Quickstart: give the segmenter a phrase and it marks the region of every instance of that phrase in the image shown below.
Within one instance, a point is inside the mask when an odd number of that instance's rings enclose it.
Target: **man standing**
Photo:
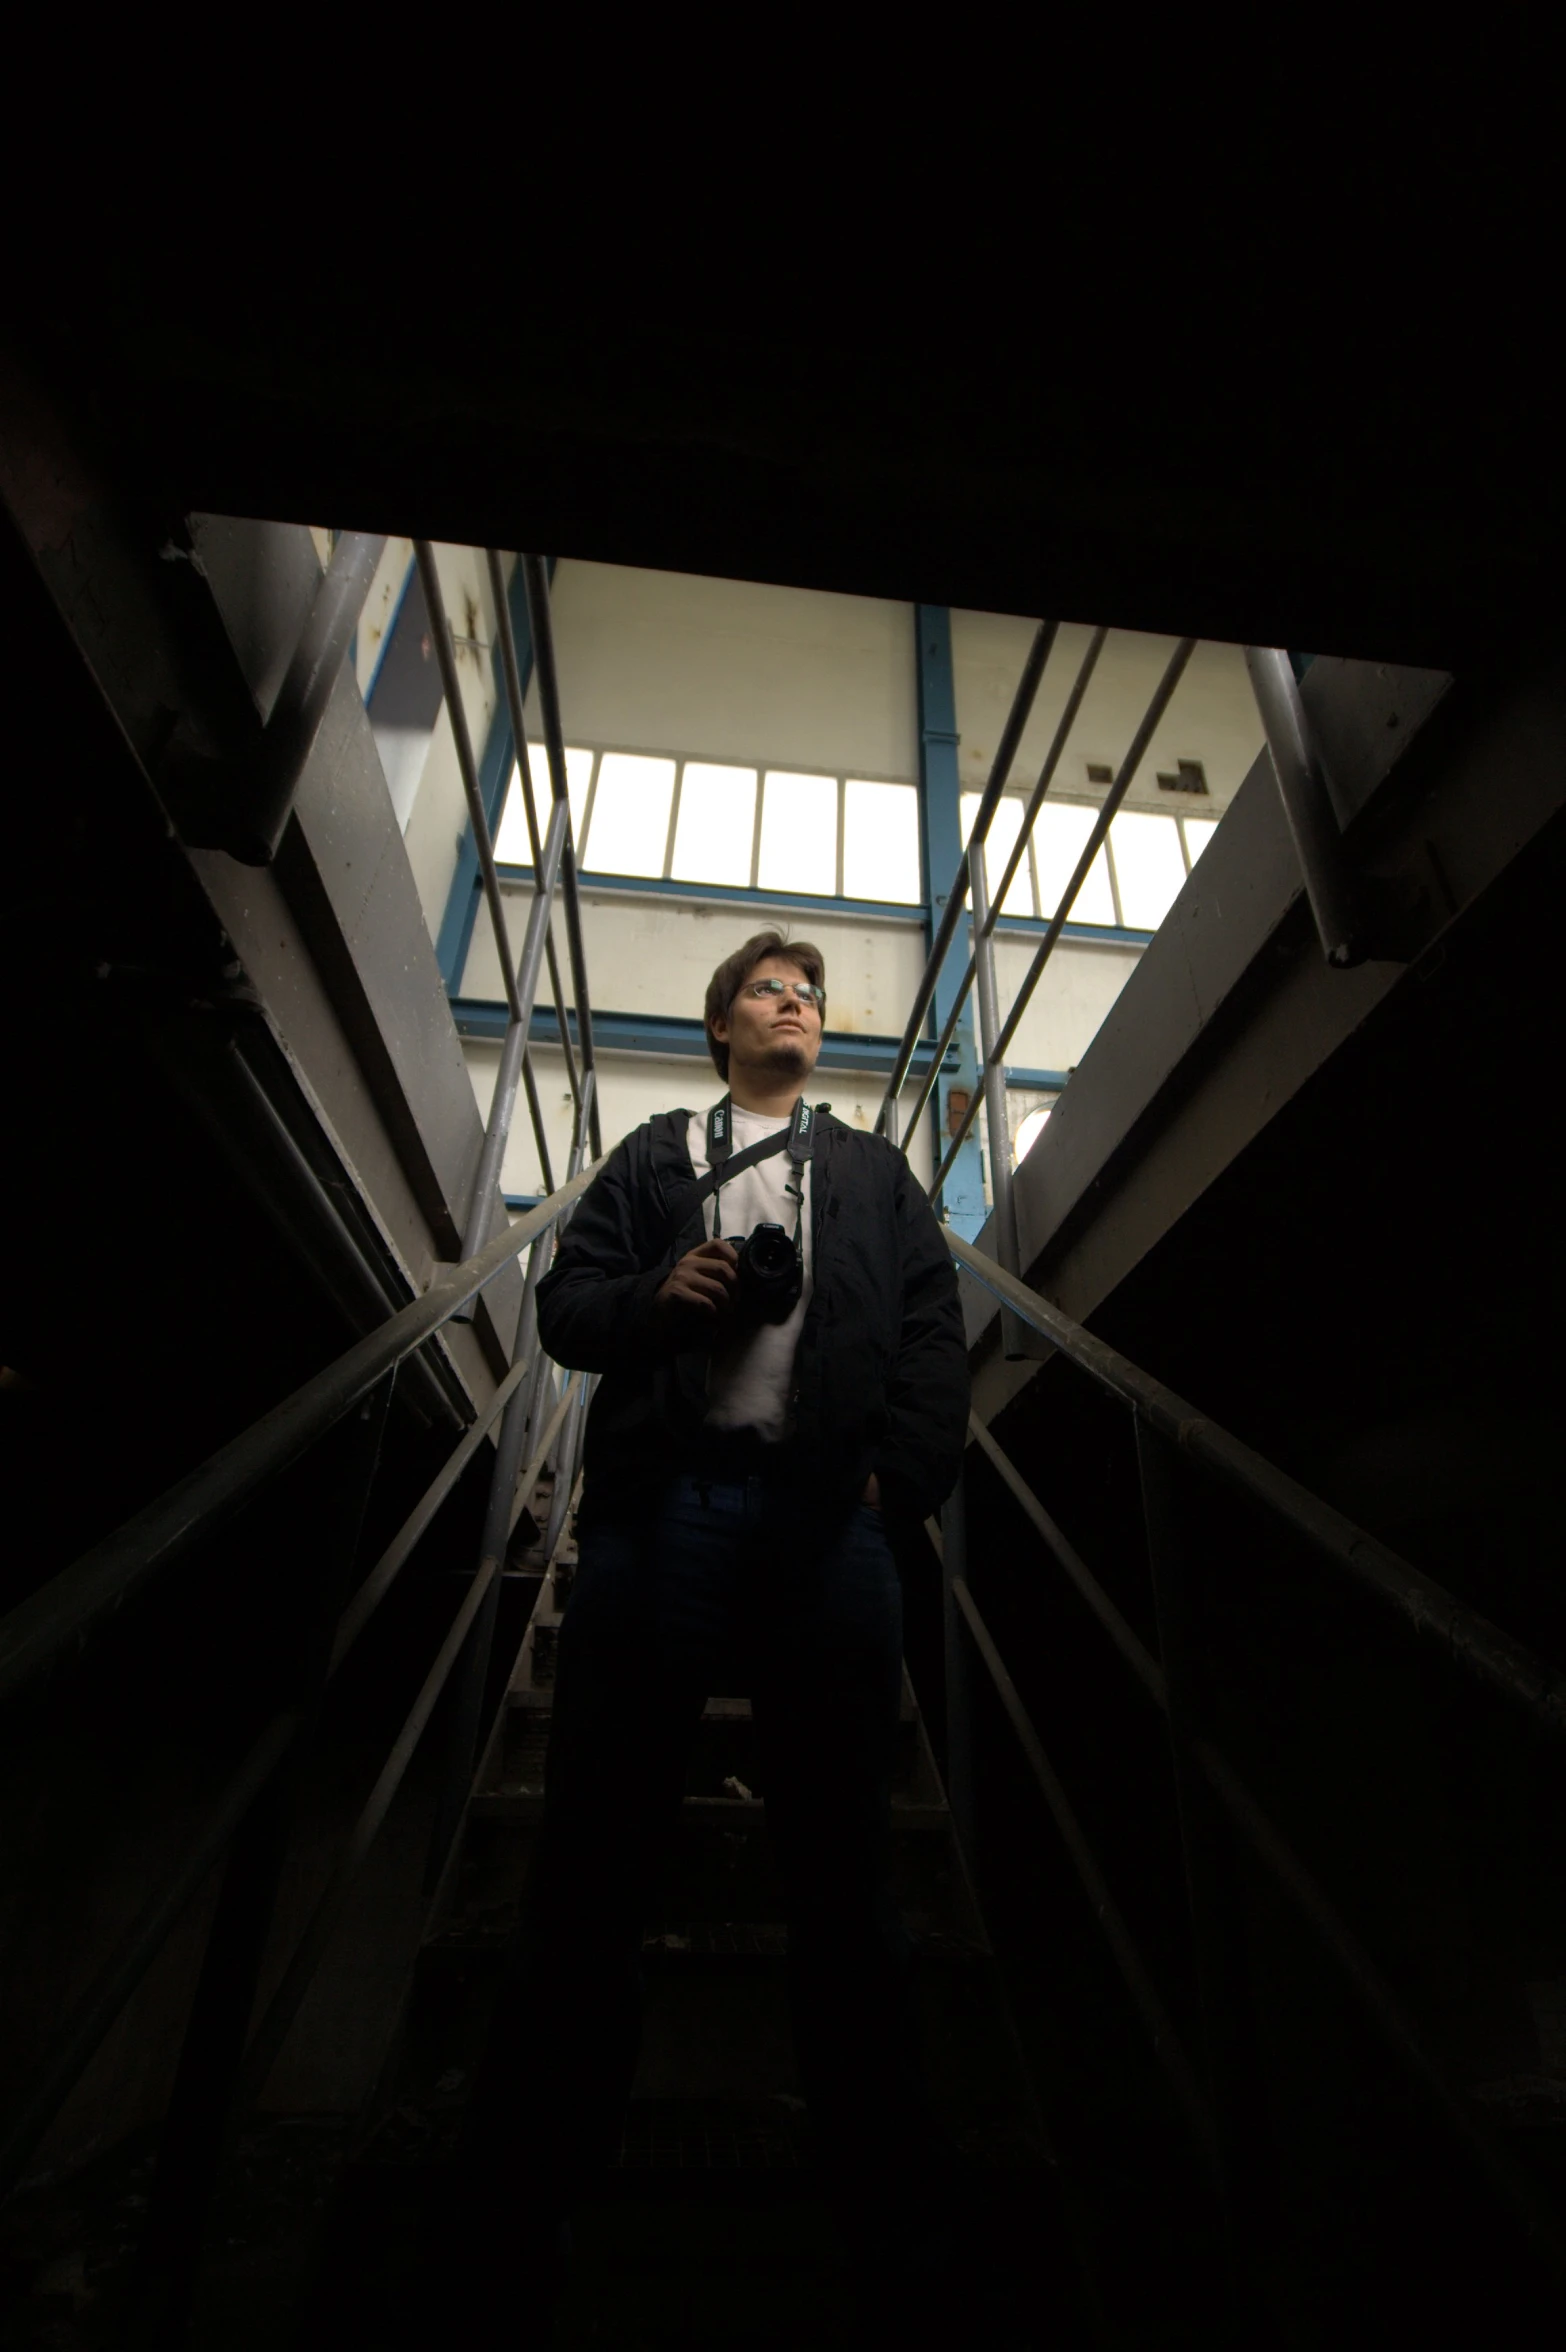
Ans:
[[[936,1219],[900,1153],[804,1100],[822,1040],[826,981],[819,951],[766,930],[721,963],[706,994],[706,1038],[728,1094],[709,1111],[662,1114],[621,1142],[579,1205],[537,1299],[541,1341],[558,1362],[602,1375],[588,1422],[577,1575],[560,1630],[541,1837],[469,2128],[466,2173],[508,2186],[524,2210],[558,2219],[618,2146],[640,2047],[642,1927],[683,1795],[687,1755],[710,1694],[751,1696],[768,1833],[787,1901],[791,2027],[817,2151],[864,2289],[896,2295],[910,2212],[937,2218],[954,2159],[923,2090],[911,2005],[909,1944],[886,1886],[889,1811],[902,1680],[902,1597],[883,1514],[924,1518],[956,1483],[965,1439],[969,1380],[955,1272]]]

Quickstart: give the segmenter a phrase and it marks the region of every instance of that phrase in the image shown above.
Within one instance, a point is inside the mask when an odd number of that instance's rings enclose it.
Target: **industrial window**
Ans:
[[[682,771],[670,874],[673,879],[716,885],[746,887],[751,879],[757,804],[757,773],[756,769],[688,761]]]
[[[1022,1118],[1014,1134],[1012,1149],[1014,1167],[1019,1166],[1048,1123],[1053,1105],[1053,1100],[1032,1109]]]
[[[1184,884],[1186,869],[1175,818],[1165,816],[1122,812],[1112,820],[1109,839],[1123,925],[1136,929],[1157,930]]]
[[[1201,819],[1188,817],[1180,820],[1188,858],[1193,866],[1217,829],[1217,819]]]
[[[1054,915],[1099,814],[1089,806],[1044,803],[1036,820],[1033,843],[1038,885],[1040,914],[1047,919]],[[1072,908],[1070,920],[1088,924],[1114,925],[1117,917],[1107,861],[1101,847],[1089,869]]]
[[[584,869],[657,879],[664,875],[668,852],[670,819],[676,767],[674,759],[626,753],[604,753],[600,760],[580,858]]]
[[[757,877],[759,888],[835,896],[838,890],[838,779],[823,776],[770,770],[765,773]]]
[[[495,857],[499,864],[531,865],[531,851],[517,765],[513,763],[511,778],[495,842]],[[593,750],[581,747],[565,747],[565,759],[573,838],[580,843],[594,763]],[[551,791],[547,751],[543,743],[528,743],[530,777],[541,831],[547,828]]]
[[[583,871],[712,887],[748,887],[916,906],[922,898],[916,789],[908,783],[772,770],[731,763],[678,759],[668,754],[572,748],[565,752],[574,839]],[[526,868],[532,858],[515,768],[496,842],[497,863]],[[542,818],[548,806],[548,766],[543,746],[529,743],[530,768]]]
[[[985,845],[985,879],[992,901],[1004,874],[1021,826],[1024,804],[1017,795],[1004,794],[994,810]],[[1036,911],[1030,858],[1025,855],[1007,892],[1002,912],[1031,918]],[[976,793],[962,794],[960,801],[960,821],[964,846],[968,843],[982,796]]]
[[[921,895],[916,791],[911,785],[848,779],[844,786],[842,893],[847,897],[917,903]]]

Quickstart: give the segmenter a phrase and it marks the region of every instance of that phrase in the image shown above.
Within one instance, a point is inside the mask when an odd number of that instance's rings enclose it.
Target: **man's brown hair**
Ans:
[[[755,934],[721,963],[712,976],[705,999],[704,1020],[709,1052],[721,1078],[728,1081],[729,1053],[727,1045],[716,1038],[712,1027],[716,1019],[726,1019],[741,988],[760,962],[774,956],[796,966],[804,978],[823,991],[822,1015],[824,1020],[825,967],[821,951],[810,943],[790,940],[773,928]]]

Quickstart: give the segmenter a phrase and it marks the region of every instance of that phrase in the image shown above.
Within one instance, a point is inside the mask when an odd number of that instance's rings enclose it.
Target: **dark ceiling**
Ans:
[[[532,240],[525,212],[407,202],[373,223],[251,226],[226,205],[145,219],[122,188],[91,247],[10,304],[7,335],[25,367],[126,485],[172,508],[261,515],[1457,668],[1501,658],[1560,619],[1562,515],[1548,255],[1554,214],[1517,181],[1511,120],[1468,106],[1457,76],[1440,115],[1368,94],[1358,120],[1240,109],[1204,145],[1156,150],[1138,135],[1074,144],[1046,186],[1021,148],[1001,175],[858,188],[813,211],[735,211],[706,183],[674,203],[584,168]]]

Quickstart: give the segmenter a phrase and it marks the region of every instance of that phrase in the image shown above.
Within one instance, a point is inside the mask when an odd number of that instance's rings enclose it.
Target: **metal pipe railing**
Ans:
[[[539,828],[526,730],[525,704],[508,595],[497,551],[486,549],[486,561],[496,613],[502,672],[533,867],[536,877],[543,865],[543,846]],[[545,931],[545,949],[557,1026],[573,1106],[579,1106],[581,1097],[580,1081],[566,1018],[566,1002],[552,926]],[[554,1188],[546,1177],[545,1190]]]
[[[953,1594],[1059,1832],[1070,1859],[1160,2065],[1198,2145],[1208,2152],[1214,2148],[1213,2120],[1196,2075],[1151,1974],[1118,1907],[1051,1762],[964,1579],[953,1580]]]
[[[1464,1670],[1558,1738],[1566,1734],[1566,1678],[1513,1639],[1169,1389],[1067,1317],[1047,1300],[947,1228],[946,1241],[961,1267],[1109,1392],[1128,1404],[1182,1452],[1294,1530],[1302,1540],[1419,1633],[1431,1636]]]
[[[906,1157],[916,1127],[933,1094],[975,979],[977,965],[971,953],[967,967],[955,993],[947,1018],[916,1091],[913,1104],[899,1137],[892,1134],[889,1122],[886,1130],[890,1140],[896,1141]]]
[[[877,1117],[876,1132],[883,1132],[918,1048],[930,1004],[964,910],[968,884],[967,854],[961,859],[920,980]],[[969,838],[983,842],[1014,762],[1058,628],[1057,622],[1041,622],[1034,634]]]
[[[1003,918],[1004,902],[1031,842],[1038,814],[1074,725],[1108,633],[1102,626],[1093,632],[1032,793],[985,922],[980,927],[985,936],[992,936]],[[976,956],[971,952],[965,972],[960,982],[932,1058],[920,1084],[900,1136],[892,1133],[890,1119],[883,1129],[906,1154],[918,1123],[930,1099],[977,974]]]
[[[240,2094],[253,2099],[261,2094],[343,1913],[348,1898],[400,1786],[434,1710],[486,1606],[498,1592],[504,1556],[504,1540],[487,1542],[476,1574],[350,1834],[338,1862],[305,1927],[268,2006],[246,2047]],[[580,1392],[584,1375],[574,1374],[529,1465],[518,1474],[513,1463],[513,1482],[525,1493],[539,1473],[546,1452]]]
[[[160,1573],[224,1522],[268,1481],[294,1462],[346,1414],[393,1368],[440,1329],[457,1307],[480,1291],[509,1260],[555,1223],[592,1180],[597,1164],[584,1170],[464,1263],[441,1270],[426,1292],[365,1337],[0,1620],[0,1704],[39,1678]]]
[[[0,2142],[0,2195],[11,2181],[177,1923],[297,1743],[303,1724],[296,1708],[277,1717],[254,1743],[221,1795],[206,1826],[166,1886],[157,1891],[125,1933],[105,1969],[80,1998],[40,2070],[8,2116]],[[331,1682],[497,1417],[518,1398],[531,1364],[520,1351],[517,1362],[447,1459],[338,1618],[324,1664],[323,1687]],[[248,1460],[243,1494],[229,1496],[210,1474],[236,1450],[230,1446],[129,1526],[141,1525],[150,1544],[165,1543],[156,1564],[168,1565],[186,1545],[166,1538],[183,1527],[209,1533],[253,1492],[267,1472]],[[329,1412],[323,1401],[323,1382],[342,1373],[346,1357],[289,1400],[297,1439],[301,1403],[313,1389],[322,1408],[314,1432],[319,1437],[394,1372],[397,1359],[365,1374],[363,1344],[349,1353],[360,1369],[347,1378],[348,1402],[335,1409],[346,1388],[341,1378],[331,1394]],[[357,1870],[414,1748],[406,1727],[355,1833],[353,1872]],[[524,1305],[530,1300],[547,1230],[591,1179],[594,1168],[566,1188],[523,1223],[537,1230]],[[532,1470],[513,1482],[526,1494],[567,1411],[564,1396],[545,1436],[536,1449]],[[327,1938],[319,1935],[308,1971],[297,1953],[286,1978],[292,1996],[301,1997]],[[273,1443],[271,1475],[282,1471],[311,1440],[282,1451]],[[444,1659],[434,1690],[427,1682],[420,1731],[456,1653]],[[490,1280],[505,1256],[492,1248],[484,1254],[489,1267],[477,1279]],[[218,1497],[215,1508],[202,1520],[200,1494]],[[38,1672],[36,1647],[25,1656]],[[469,1593],[472,1606],[464,1628],[479,1605]],[[408,1310],[391,1322],[406,1323]]]
[[[1002,1068],[1006,1049],[1019,1025],[1117,811],[1145,757],[1153,736],[1197,642],[1186,638],[1177,645],[1103,803],[1081,855],[997,1038],[993,1059]],[[978,1114],[982,1095],[976,1090],[953,1136],[928,1192],[932,1200],[938,1197]]]
[[[420,539],[415,542],[415,553],[428,612],[458,764],[508,1007],[514,1021],[520,1012],[520,1002],[510,947],[504,902],[496,868],[449,626],[432,543]]]
[[[1334,968],[1349,969],[1365,959],[1355,887],[1346,863],[1341,832],[1330,798],[1321,757],[1289,656],[1284,650],[1247,646],[1245,658],[1282,804],[1325,958]]]
[[[0,2171],[15,2174],[215,1867],[226,1867],[189,2015],[129,2304],[135,2340],[170,2342],[182,2333],[211,2185],[236,2081],[263,2082],[315,1974],[351,1887],[446,1685],[459,1680],[452,1752],[458,1814],[471,1786],[474,1738],[516,1489],[527,1491],[565,1428],[567,1493],[574,1475],[584,1379],[570,1380],[521,1471],[533,1359],[543,1366],[533,1299],[551,1235],[598,1172],[598,1110],[558,711],[544,606],[541,674],[556,791],[542,842],[527,790],[535,892],[521,955],[514,966],[432,547],[415,545],[512,1018],[469,1219],[474,1244],[415,1298],[0,1620],[0,1700],[32,1687],[129,1602],[337,1429],[322,1509],[311,1518],[312,1558],[284,1679],[284,1706],[239,1763],[197,1839],[120,1937],[107,1966],[76,2004],[0,2136]],[[247,2031],[297,1808],[303,1766],[330,1683],[499,1418],[501,1424],[479,1568],[256,2033]],[[520,1252],[531,1247],[510,1371],[458,1441],[374,1566],[350,1593],[398,1367],[425,1346]],[[569,1182],[556,1190],[526,1044],[533,1003],[547,960],[576,1107]],[[306,714],[336,682],[348,587],[362,592],[368,550],[344,541],[289,674]],[[549,1197],[493,1240],[485,1232],[519,1076],[526,1080]],[[582,1067],[574,1061],[548,919],[553,893],[564,876]],[[498,591],[504,668],[525,771],[520,681],[504,598]]]
[[[486,1241],[520,1079],[526,1072],[526,1092],[545,1184],[550,1185],[547,1135],[528,1048],[529,1028],[543,933],[548,921],[548,901],[543,872],[535,872],[535,895],[521,964],[513,965],[505,908],[460,685],[454,645],[440,585],[433,544],[417,539],[415,552],[442,680],[443,690],[510,1017],[478,1165],[470,1192],[459,1253],[465,1261]],[[525,967],[531,966],[531,987],[524,985]]]
[[[1020,1274],[1019,1249],[1012,1178],[1009,1123],[1004,1074],[995,1055],[999,1016],[984,844],[970,841],[968,852],[974,940],[971,968],[975,971],[979,1018],[982,1083],[986,1113],[992,1208],[997,1259],[1010,1274]],[[1027,1326],[1002,1308],[1002,1346],[1008,1360],[1019,1360],[1032,1352],[1027,1343]]]
[[[552,793],[556,802],[568,802],[568,788],[547,572],[543,557],[523,554],[522,562]],[[595,1060],[574,846],[568,827],[562,859],[561,881],[583,1083],[593,1157],[600,1157],[603,1149],[596,1091],[587,1085]]]
[[[1344,1919],[1216,1746],[1193,1730],[1186,1751],[1218,1805],[1335,1963],[1412,2080],[1422,2089],[1522,2223],[1540,2254],[1560,2275],[1566,2268],[1558,2223],[1527,2176],[1427,2049],[1416,2025]],[[1009,1718],[1061,1831],[1062,1839],[1129,1991],[1197,2139],[1215,2161],[1222,2141],[1221,2118],[1201,2095],[1182,2051],[1159,2046],[1158,2029],[1163,2013],[1150,1976],[1042,1749],[1035,1728],[971,1599],[965,1591],[957,1597]],[[1171,1711],[1168,1678],[981,1421],[970,1415],[970,1433],[1112,1641],[1143,1690],[1167,1716]],[[1152,1426],[1143,1408],[1128,1397],[1140,1435]],[[953,1242],[965,1267],[975,1253]],[[1232,2178],[1222,2186],[1225,2201],[1235,2188]],[[1161,1635],[1170,1637],[1161,1612]],[[1232,2136],[1228,2170],[1235,2162]]]
[[[553,1191],[553,1178],[543,1120],[527,1044],[556,881],[569,827],[569,810],[563,802],[553,806],[516,976],[517,1009],[508,1022],[462,1243],[462,1257],[467,1257],[487,1239],[511,1127],[519,1078],[526,1072],[529,1103],[546,1189]]]
[[[1057,769],[1107,638],[1107,628],[1101,626],[1093,631],[1029,801],[1000,882],[995,890],[987,928],[993,933],[1014,879],[1029,846],[1040,809]]]

